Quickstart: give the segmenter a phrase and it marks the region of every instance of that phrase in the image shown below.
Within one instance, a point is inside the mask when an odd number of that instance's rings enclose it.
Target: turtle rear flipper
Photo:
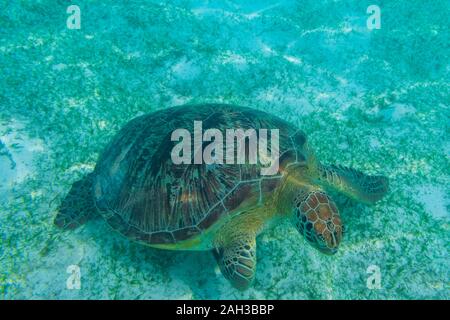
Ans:
[[[329,166],[320,166],[320,180],[330,187],[358,201],[368,204],[372,204],[383,198],[383,196],[388,192],[388,178],[383,176],[371,176],[354,169],[338,165],[331,165]]]
[[[92,193],[93,175],[92,173],[82,179],[74,183],[66,197],[63,200],[59,208],[59,211],[54,221],[55,225],[63,229],[74,229],[86,222],[86,221],[97,213]]]

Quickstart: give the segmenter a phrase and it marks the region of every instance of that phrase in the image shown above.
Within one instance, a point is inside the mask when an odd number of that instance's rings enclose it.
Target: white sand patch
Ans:
[[[373,149],[380,149],[378,148],[382,147],[382,145],[378,138],[374,136],[370,136],[369,139],[369,146]]]
[[[263,101],[277,104],[278,105],[296,110],[296,114],[306,115],[311,113],[314,111],[314,107],[305,97],[301,95],[301,91],[298,92],[294,91],[290,91],[286,92],[277,87],[273,87],[268,89],[261,92],[257,95],[257,99]]]
[[[189,96],[180,96],[175,94],[175,95],[172,96],[169,105],[174,106],[181,105],[189,103],[189,101],[193,98]]]
[[[99,120],[97,124],[100,129],[104,129],[108,126],[108,122],[104,120]]]
[[[30,138],[23,131],[26,125],[16,120],[14,120],[5,126],[7,127],[6,133],[0,136],[0,172],[3,172],[0,176],[0,190],[4,189],[7,190],[11,188],[14,184],[22,182],[25,178],[33,172],[33,161],[36,154],[44,151],[44,144],[40,139]]]
[[[387,109],[381,112],[385,120],[398,121],[402,119],[406,116],[412,114],[416,112],[415,108],[409,105],[398,103],[396,103],[392,105]]]
[[[450,141],[449,143],[448,141],[443,144],[443,149],[444,153],[447,158],[450,158]]]
[[[419,200],[423,205],[425,209],[429,214],[435,218],[440,219],[445,218],[449,218],[449,213],[447,209],[450,205],[449,199],[447,193],[441,188],[437,186],[431,185],[423,185],[418,188],[417,196]]]
[[[79,99],[71,97],[69,98],[64,98],[64,105],[68,107],[66,108],[75,108],[84,109],[86,103],[86,99]]]
[[[300,58],[288,55],[284,55],[283,58],[288,61],[294,64],[298,65],[302,63],[302,60]]]
[[[70,173],[82,171],[80,172],[86,172],[93,171],[95,167],[95,163],[77,163],[73,165],[66,171]]]
[[[337,29],[325,27],[321,27],[304,31],[301,34],[302,37],[310,34],[319,33],[323,33],[332,36],[339,34],[346,34],[352,31],[354,29],[350,27],[345,25]]]
[[[261,41],[259,39],[259,46],[262,53],[265,57],[273,56],[277,55],[277,52],[269,46]]]
[[[52,69],[55,71],[61,71],[67,68],[67,65],[62,63],[58,63],[60,64],[56,64],[52,66]]]
[[[216,60],[216,63],[220,65],[233,65],[236,69],[241,70],[246,69],[248,66],[248,62],[249,62],[247,58],[241,55],[234,52],[228,50],[219,55]]]
[[[199,75],[200,71],[200,69],[191,61],[190,61],[185,57],[183,57],[180,61],[175,63],[171,68],[172,73],[174,77],[180,80],[191,80],[195,78]]]
[[[278,7],[283,4],[280,1],[279,3],[273,4],[253,12],[245,14],[244,16],[248,19],[251,20],[260,17],[263,13],[267,11]]]

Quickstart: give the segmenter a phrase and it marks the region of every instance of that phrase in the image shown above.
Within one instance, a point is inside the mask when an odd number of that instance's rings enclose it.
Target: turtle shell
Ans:
[[[225,216],[237,211],[245,210],[261,204],[265,196],[277,187],[283,174],[283,169],[295,162],[305,161],[304,149],[306,138],[302,131],[285,121],[271,114],[248,108],[219,104],[205,104],[174,107],[138,117],[132,120],[120,130],[103,152],[95,168],[93,194],[99,211],[112,227],[131,239],[150,244],[169,244],[195,237]],[[183,128],[193,133],[194,121],[202,121],[203,132],[210,128],[220,129],[224,137],[226,129],[272,129],[279,129],[279,170],[275,175],[267,176],[261,175],[261,163],[249,164],[247,156],[245,164],[173,164],[171,157],[172,149],[179,141],[171,141],[172,132],[176,129]],[[203,142],[203,148],[211,142]]]

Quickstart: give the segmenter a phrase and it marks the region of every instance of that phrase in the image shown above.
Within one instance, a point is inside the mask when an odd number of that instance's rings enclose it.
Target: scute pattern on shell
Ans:
[[[275,189],[285,167],[290,163],[305,160],[304,147],[307,138],[302,132],[290,124],[272,115],[254,109],[220,104],[206,104],[175,107],[159,111],[133,119],[118,133],[102,154],[95,169],[94,192],[97,206],[103,216],[112,227],[131,239],[154,244],[159,243],[169,243],[192,238],[232,211],[244,209],[260,204],[265,194]],[[260,176],[261,164],[226,164],[220,165],[190,164],[174,165],[171,160],[171,150],[177,142],[171,142],[172,131],[179,128],[186,128],[192,135],[194,121],[202,121],[203,132],[211,127],[218,129],[225,135],[225,129],[279,129],[280,170],[276,176]]]

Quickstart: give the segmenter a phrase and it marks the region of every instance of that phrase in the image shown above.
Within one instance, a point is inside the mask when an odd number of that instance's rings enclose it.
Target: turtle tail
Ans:
[[[83,224],[97,213],[92,192],[93,180],[93,174],[91,173],[87,175],[87,176],[73,184],[69,192],[60,205],[59,210],[54,220],[55,225],[62,229],[74,229]]]
[[[357,170],[339,165],[332,165],[328,166],[318,165],[319,173],[319,180],[327,186],[338,191],[355,200],[368,204],[372,204],[383,198],[388,191],[388,178],[383,176],[373,175],[375,176],[367,175]]]

